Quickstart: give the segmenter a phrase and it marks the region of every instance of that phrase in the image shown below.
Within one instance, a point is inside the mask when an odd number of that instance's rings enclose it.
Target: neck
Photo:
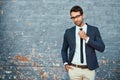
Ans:
[[[85,25],[84,21],[79,27],[83,27]]]

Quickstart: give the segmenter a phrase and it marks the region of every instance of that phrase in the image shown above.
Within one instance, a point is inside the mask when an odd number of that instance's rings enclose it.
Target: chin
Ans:
[[[79,23],[74,23],[78,26],[81,26],[81,24]]]

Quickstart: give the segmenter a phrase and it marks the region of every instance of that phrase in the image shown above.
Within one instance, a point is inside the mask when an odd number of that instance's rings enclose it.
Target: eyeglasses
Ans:
[[[80,17],[82,15],[78,15],[74,17],[71,17],[71,19],[74,19]]]

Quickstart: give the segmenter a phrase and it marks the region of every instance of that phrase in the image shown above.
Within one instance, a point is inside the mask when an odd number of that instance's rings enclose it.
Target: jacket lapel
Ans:
[[[75,37],[76,33],[76,27],[74,25],[72,32],[73,40],[74,44],[74,48],[75,50],[76,42],[76,35]]]
[[[72,27],[69,35],[70,35],[70,40],[72,44],[71,45],[72,49],[71,50],[71,54],[69,55],[70,61],[71,62],[73,58],[75,52],[76,44],[75,34],[76,32],[76,27],[74,25],[73,29]]]
[[[85,34],[89,35],[89,31],[90,33],[89,29],[90,31],[89,27],[90,28],[88,24],[86,22],[87,28],[87,33]]]

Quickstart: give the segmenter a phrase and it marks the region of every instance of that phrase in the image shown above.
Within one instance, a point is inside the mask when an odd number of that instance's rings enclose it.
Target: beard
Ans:
[[[83,27],[84,21],[83,23],[83,18],[81,21],[77,21],[73,23],[76,24],[76,25],[81,27],[82,25]]]

